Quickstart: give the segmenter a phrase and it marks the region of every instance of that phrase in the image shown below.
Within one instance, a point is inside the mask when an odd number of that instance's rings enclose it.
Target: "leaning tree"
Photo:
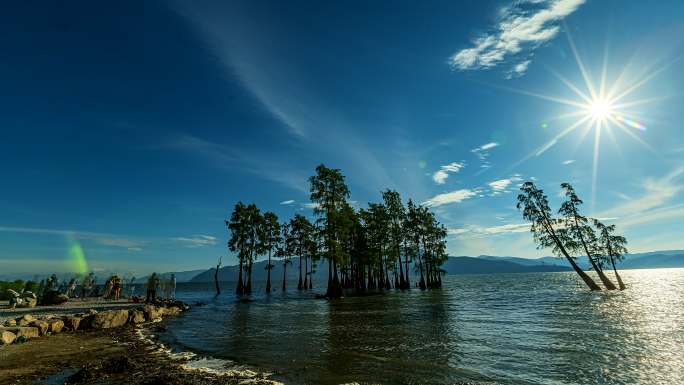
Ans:
[[[606,257],[611,264],[615,274],[620,290],[624,290],[626,287],[616,269],[616,261],[620,261],[624,259],[624,256],[627,252],[627,241],[625,237],[620,235],[613,235],[616,229],[615,225],[605,225],[598,220],[594,219],[594,225],[598,231],[598,243],[602,250],[602,255]]]

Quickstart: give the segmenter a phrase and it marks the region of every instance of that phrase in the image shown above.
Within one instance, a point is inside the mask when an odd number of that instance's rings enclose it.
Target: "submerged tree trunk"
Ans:
[[[240,259],[239,268],[239,272],[237,285],[236,292],[237,295],[243,295],[244,293],[243,274],[242,275],[243,269],[243,263],[242,259]]]
[[[406,289],[406,285],[404,277],[404,272],[403,265],[401,259],[401,252],[400,247],[397,243],[396,249],[397,257],[400,270],[399,287],[401,290]]]
[[[312,282],[313,280],[313,270],[314,266],[313,263],[313,259],[311,259],[311,266],[309,280],[309,290],[312,290],[313,288]]]
[[[286,291],[286,275],[287,263],[283,263],[283,278],[282,287],[282,291]]]
[[[615,275],[618,282],[619,288],[621,290],[627,289],[626,288],[626,287],[618,273],[616,269],[616,268],[613,257],[611,257],[611,263],[614,270]]]
[[[298,286],[298,290],[302,290],[303,289],[302,270],[302,266],[301,262],[302,258],[300,254],[299,259],[299,273]]]
[[[613,284],[603,272],[601,268],[597,265],[588,249],[588,247],[581,232],[579,232],[579,237],[585,252],[594,270],[598,275],[606,289],[611,290],[615,290],[616,288],[614,284]],[[579,229],[579,224],[575,216],[575,224]]]
[[[214,277],[216,290],[216,296],[220,295],[220,293],[221,293],[218,279],[218,275],[221,263],[221,261],[220,259],[218,264],[217,264]]]
[[[269,248],[268,264],[267,269],[267,277],[266,292],[270,294],[271,292],[271,267],[272,269],[271,261],[271,251]]]
[[[304,284],[304,289],[307,289],[308,287],[309,274],[308,267],[308,257],[305,257],[305,265]]]

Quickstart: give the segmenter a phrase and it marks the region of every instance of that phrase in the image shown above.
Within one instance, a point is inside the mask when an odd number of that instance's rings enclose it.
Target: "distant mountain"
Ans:
[[[518,273],[543,272],[554,272],[571,271],[569,267],[554,265],[530,264],[522,264],[507,260],[496,260],[497,257],[484,257],[482,256],[477,258],[473,257],[450,257],[443,267],[449,275],[472,274]],[[503,258],[515,258],[516,261],[524,258],[507,257]]]
[[[618,269],[638,269],[661,268],[684,268],[684,250],[669,250],[667,251],[659,251],[640,253],[627,254],[624,261],[618,265]],[[565,267],[571,267],[565,258],[552,257],[548,256],[539,258],[531,258],[484,256],[484,255],[477,258],[492,261],[507,261],[529,266],[554,265]],[[591,268],[590,264],[585,256],[581,256],[577,260],[578,265],[583,269],[589,270]]]

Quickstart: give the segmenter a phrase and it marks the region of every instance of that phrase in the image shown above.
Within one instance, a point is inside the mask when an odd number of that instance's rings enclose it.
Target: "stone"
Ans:
[[[180,315],[182,311],[179,307],[173,306],[166,308],[164,314],[168,316],[176,316]]]
[[[128,321],[129,314],[128,310],[113,310],[100,312],[96,314],[87,317],[88,319],[88,326],[93,329],[104,329],[113,328],[125,325]]]
[[[69,301],[69,297],[54,290],[50,290],[52,291],[49,291],[43,295],[43,304],[46,305],[60,305]]]
[[[21,307],[28,308],[33,308],[37,306],[37,300],[38,299],[29,297],[24,299]]]
[[[64,327],[69,330],[74,331],[78,330],[83,317],[75,316],[67,316],[63,318],[64,323]]]
[[[47,321],[49,326],[48,330],[52,333],[58,333],[62,331],[65,325],[63,321],[60,319],[51,319]]]
[[[47,322],[43,320],[36,320],[34,321],[28,325],[37,328],[39,331],[40,335],[44,335],[48,332],[49,326],[48,322]]]
[[[159,310],[156,306],[152,305],[144,305],[143,309],[145,316],[148,321],[154,321],[162,318],[163,313],[159,311]]]
[[[27,314],[17,319],[16,322],[17,325],[22,327],[24,326],[28,326],[28,325],[36,320],[36,318],[29,314]]]
[[[7,345],[12,344],[17,337],[13,332],[4,330],[0,332],[0,345]]]
[[[27,339],[39,337],[39,332],[38,328],[32,327],[0,327],[0,332],[7,331],[11,332],[16,335],[17,338],[22,337],[22,336]]]
[[[15,326],[17,325],[17,321],[14,319],[9,319],[4,322],[4,326],[8,327]]]
[[[136,309],[130,311],[130,318],[129,322],[133,324],[140,324],[145,322],[146,321],[145,314],[142,310]]]

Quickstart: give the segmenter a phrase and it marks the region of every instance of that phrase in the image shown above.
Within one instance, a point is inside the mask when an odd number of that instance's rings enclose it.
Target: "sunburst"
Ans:
[[[567,33],[569,43],[578,69],[583,80],[583,85],[576,85],[555,71],[551,71],[573,94],[574,98],[566,98],[555,96],[549,96],[538,93],[516,90],[520,93],[571,107],[571,111],[553,119],[569,119],[573,120],[566,128],[562,129],[552,138],[521,160],[516,165],[528,159],[541,155],[556,145],[563,138],[573,132],[583,129],[582,139],[593,131],[592,188],[592,207],[595,201],[596,196],[602,133],[605,132],[613,138],[613,130],[619,130],[649,149],[654,151],[639,135],[647,130],[635,112],[629,109],[637,106],[661,100],[663,98],[633,99],[637,90],[669,66],[671,62],[655,70],[644,74],[639,78],[628,83],[625,79],[628,67],[623,68],[620,74],[612,84],[607,85],[608,72],[607,57],[605,53],[598,85],[594,83],[577,50],[571,36]]]

